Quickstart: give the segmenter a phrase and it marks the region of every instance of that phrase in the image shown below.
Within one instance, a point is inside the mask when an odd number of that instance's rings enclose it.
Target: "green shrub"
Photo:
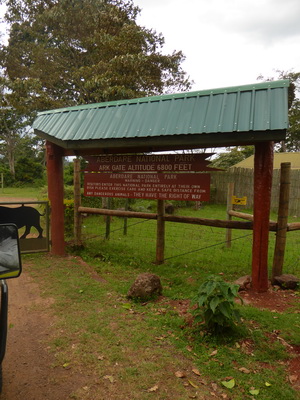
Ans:
[[[67,236],[71,236],[73,235],[74,219],[74,200],[70,200],[66,199],[68,200],[64,200],[64,206],[65,208],[64,213],[64,217],[65,233]]]
[[[239,321],[240,323],[240,315],[236,307],[235,299],[240,298],[238,294],[239,286],[225,282],[221,277],[212,275],[207,278],[199,288],[195,301],[197,308],[194,312],[195,318],[195,322],[201,321],[205,329],[211,333],[220,333],[229,328],[234,328]]]

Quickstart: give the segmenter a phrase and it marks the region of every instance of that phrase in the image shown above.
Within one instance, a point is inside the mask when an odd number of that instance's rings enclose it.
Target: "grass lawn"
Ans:
[[[1,199],[2,197],[4,202],[6,197],[26,198],[35,198],[37,199],[39,195],[39,190],[36,188],[29,188],[31,187],[25,188],[5,187],[0,189],[0,197]]]
[[[43,254],[27,255],[23,257],[26,268],[40,285],[43,296],[54,299],[51,309],[55,315],[56,336],[48,339],[48,346],[55,355],[56,365],[85,371],[95,383],[87,384],[84,390],[74,392],[71,398],[81,400],[98,400],[105,393],[106,398],[135,400],[152,399],[166,400],[207,399],[276,399],[295,400],[300,398],[296,386],[299,376],[291,369],[300,346],[299,290],[290,296],[291,302],[286,309],[262,309],[250,304],[237,305],[242,317],[242,322],[237,332],[221,336],[206,335],[202,328],[192,323],[192,304],[200,284],[211,274],[220,275],[228,282],[251,272],[251,258],[252,240],[251,231],[233,231],[232,248],[227,248],[225,242],[225,230],[201,226],[170,223],[166,225],[166,243],[165,264],[155,265],[156,222],[148,220],[128,220],[127,236],[123,234],[124,219],[115,217],[111,219],[110,240],[105,239],[106,223],[102,216],[91,216],[84,219],[84,248],[75,250],[70,248],[71,257],[61,258]],[[163,295],[159,300],[142,303],[127,300],[126,295],[136,276],[143,272],[151,272],[160,276],[163,287]],[[288,232],[284,272],[300,276],[299,242],[300,231]],[[178,209],[177,214],[219,219],[225,219],[225,206],[206,205],[200,210]],[[270,232],[269,265],[271,269],[275,235]]]
[[[220,337],[205,335],[198,326],[188,323],[191,318],[191,304],[200,285],[209,274],[222,274],[225,280],[231,281],[251,272],[251,231],[234,231],[232,247],[228,249],[225,245],[225,231],[217,228],[170,223],[166,229],[166,262],[162,265],[154,265],[156,221],[128,220],[127,236],[123,234],[124,219],[114,217],[111,221],[109,240],[105,239],[106,226],[104,216],[90,216],[84,220],[85,247],[72,254],[82,258],[105,284],[92,280],[77,259],[57,265],[41,256],[31,256],[32,270],[36,277],[46,282],[46,293],[52,297],[55,290],[57,300],[54,306],[60,318],[60,322],[64,335],[59,334],[53,344],[59,363],[81,363],[103,375],[111,377],[127,399],[127,391],[131,392],[130,399],[179,399],[196,398],[203,391],[213,392],[217,398],[246,399],[298,399],[299,395],[291,383],[296,379],[289,367],[300,344],[300,329],[299,296],[297,291],[290,306],[284,311],[257,308],[250,305],[238,305],[243,321],[238,333]],[[138,303],[127,300],[126,295],[137,274],[149,271],[160,276],[163,287],[163,296],[159,302]],[[289,232],[284,272],[300,275],[299,246],[300,232]],[[224,219],[225,207],[208,205],[199,210],[179,209],[178,214]],[[271,268],[275,235],[271,233],[269,263]],[[76,353],[70,348],[76,337]],[[98,357],[103,358],[107,361],[99,364]],[[184,378],[176,378],[179,371]],[[155,388],[155,394],[148,389]]]

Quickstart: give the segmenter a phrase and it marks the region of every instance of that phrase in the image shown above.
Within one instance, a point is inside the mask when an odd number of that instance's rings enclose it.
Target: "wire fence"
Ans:
[[[247,230],[232,230],[232,248],[226,248],[225,229],[211,227],[170,222],[166,222],[165,235],[165,264],[187,266],[191,266],[202,269],[207,272],[216,273],[225,270],[233,275],[249,274],[251,270],[252,256],[252,231]],[[105,259],[126,260],[131,264],[145,262],[151,264],[155,262],[156,250],[156,220],[138,219],[126,219],[118,217],[94,216],[87,217],[84,221],[83,240],[93,246],[95,253],[100,252]],[[300,236],[300,231],[288,232],[284,268],[284,273],[300,274],[300,254],[299,250]],[[269,253],[269,267],[272,268],[276,232],[270,232]],[[180,210],[181,216],[185,212],[203,216],[204,211],[194,211],[188,210]],[[208,206],[209,212],[220,212],[220,206]],[[108,217],[110,226],[109,237],[107,235],[107,223]],[[221,212],[226,215],[225,207],[223,205]],[[126,223],[127,225],[125,235],[123,230]]]

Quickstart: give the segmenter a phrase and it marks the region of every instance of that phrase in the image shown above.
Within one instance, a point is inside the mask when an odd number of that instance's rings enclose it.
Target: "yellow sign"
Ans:
[[[237,196],[232,196],[232,204],[237,205],[246,205],[247,203],[247,197],[245,196],[241,198],[235,197]]]

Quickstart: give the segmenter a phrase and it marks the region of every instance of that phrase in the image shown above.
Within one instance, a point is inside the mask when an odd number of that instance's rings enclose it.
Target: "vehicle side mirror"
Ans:
[[[18,277],[21,273],[22,268],[21,261],[19,241],[18,233],[18,229],[16,225],[12,224],[0,224],[0,279],[7,279],[14,278]]]

